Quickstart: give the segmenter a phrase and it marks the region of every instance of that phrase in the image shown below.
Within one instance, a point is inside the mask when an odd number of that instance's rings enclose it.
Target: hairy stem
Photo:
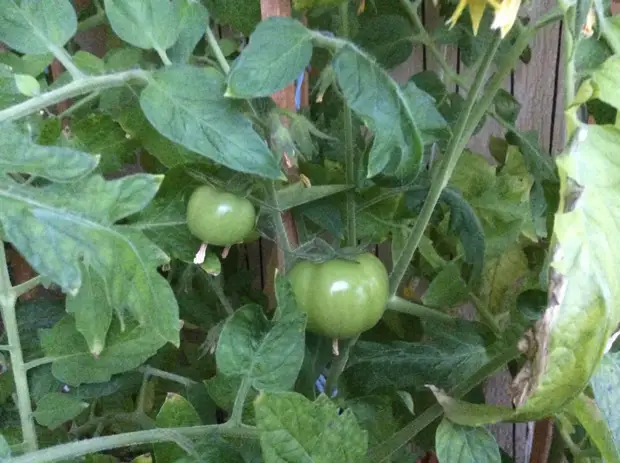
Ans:
[[[32,407],[29,388],[19,334],[15,307],[17,299],[16,293],[12,287],[8,269],[4,246],[4,241],[0,247],[0,310],[8,342],[11,366],[15,387],[17,400],[16,401],[19,414],[25,450],[31,452],[37,450],[38,446],[36,431],[32,413]]]
[[[228,74],[230,70],[230,66],[227,61],[220,47],[216,38],[213,33],[209,24],[207,24],[206,35],[207,41],[217,60],[224,73]]]
[[[48,42],[47,46],[49,50],[53,53],[56,58],[63,66],[67,70],[74,80],[79,80],[84,79],[85,75],[74,63],[71,57],[65,49],[61,47],[56,46]]]
[[[392,295],[396,293],[416,250],[442,192],[445,187],[462,152],[480,119],[472,118],[472,111],[485,84],[485,77],[491,65],[501,39],[497,33],[491,43],[478,70],[476,77],[467,97],[464,108],[459,117],[452,137],[443,159],[440,160],[439,168],[434,177],[430,190],[412,230],[400,255],[396,260],[390,278],[390,287]],[[494,97],[495,90],[491,93]],[[470,124],[475,120],[476,124]]]
[[[72,82],[57,89],[47,92],[25,101],[0,111],[0,122],[10,121],[22,118],[43,109],[80,95],[109,88],[119,87],[124,85],[131,81],[138,81],[144,83],[148,83],[150,73],[143,70],[131,70],[122,72],[99,76],[87,77]]]
[[[340,351],[338,356],[332,364],[327,375],[325,390],[330,397],[333,391],[333,390],[337,385],[339,379],[345,368],[349,358],[351,350],[359,338],[359,334],[353,338],[346,340],[344,347]]]
[[[147,365],[140,368],[140,371],[145,375],[156,377],[177,383],[188,387],[198,383],[190,378],[172,373],[165,371]]]
[[[247,396],[251,389],[251,384],[249,379],[246,375],[242,380],[242,381],[237,392],[232,411],[231,416],[227,423],[233,426],[238,426],[242,424],[243,412]]]
[[[443,410],[440,404],[435,404],[427,409],[409,424],[386,440],[377,446],[369,450],[370,461],[377,462],[389,461],[390,456],[404,446],[421,431],[442,415]],[[509,362],[521,355],[516,346],[511,346],[490,361],[471,376],[462,382],[449,392],[449,395],[459,399],[487,378],[491,376]]]
[[[38,276],[31,278],[31,279],[13,287],[13,291],[16,297],[18,298],[22,295],[30,291],[42,283],[42,278],[39,274]]]
[[[355,179],[356,175],[355,168],[355,157],[353,142],[353,135],[352,112],[348,105],[344,101],[343,106],[344,137],[346,180],[349,186],[355,185]],[[347,234],[347,245],[352,246],[357,246],[356,229],[356,213],[355,190],[351,190],[346,193],[346,212]],[[349,2],[345,2],[340,7],[340,14],[342,34],[347,39],[350,33],[349,20]]]
[[[457,319],[438,310],[419,304],[412,302],[397,296],[392,296],[388,301],[386,309],[414,316],[416,316],[422,319],[433,319],[444,322],[455,323]]]
[[[220,435],[224,437],[233,437],[245,439],[257,439],[259,434],[256,428],[245,426],[236,427],[224,425],[203,425],[205,426],[183,427],[171,429],[159,428],[77,441],[48,448],[13,458],[10,463],[47,463],[62,460],[70,460],[77,457],[89,454],[133,445],[163,442],[173,442],[183,446],[186,438],[202,438],[208,435]]]

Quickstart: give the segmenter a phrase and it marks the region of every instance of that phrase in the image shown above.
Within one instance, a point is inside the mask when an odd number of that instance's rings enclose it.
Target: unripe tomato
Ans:
[[[187,206],[187,222],[190,232],[205,243],[221,246],[228,246],[241,242],[254,230],[256,217],[256,213],[253,205],[249,200],[231,193],[218,190],[210,186],[204,185],[199,187],[192,193]]]
[[[388,274],[382,262],[373,254],[365,253],[356,257],[357,262],[340,259],[319,263],[304,261],[298,262],[288,274],[298,306],[303,311],[308,314],[307,323],[307,330],[335,339],[350,338],[373,327],[383,315],[389,295]]]

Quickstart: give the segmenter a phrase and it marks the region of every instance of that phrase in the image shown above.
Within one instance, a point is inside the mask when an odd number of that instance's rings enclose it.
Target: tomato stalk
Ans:
[[[0,249],[0,310],[8,341],[7,349],[10,355],[11,369],[16,391],[17,403],[20,419],[24,449],[28,451],[35,451],[38,447],[37,435],[33,418],[28,381],[19,333],[16,315],[16,303],[20,294],[12,285],[9,274],[4,246],[4,241]],[[30,289],[22,286],[21,291]]]
[[[0,111],[0,122],[13,121],[27,116],[31,114],[74,97],[106,89],[124,86],[129,82],[134,81],[140,82],[145,84],[149,82],[150,72],[139,69],[131,70],[99,76],[87,77],[72,82],[57,89],[50,91],[29,99],[23,102],[9,107]]]

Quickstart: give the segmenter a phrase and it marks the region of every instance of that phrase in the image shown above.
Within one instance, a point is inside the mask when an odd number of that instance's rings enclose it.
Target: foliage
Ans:
[[[554,416],[561,436],[554,445],[574,461],[620,461],[619,354],[614,343],[620,321],[617,261],[620,118],[620,21],[602,1],[561,2],[540,18],[518,18],[520,0],[439,2],[440,25],[431,30],[422,25],[419,1],[293,0],[293,16],[261,19],[261,0],[103,0],[77,11],[69,0],[0,0],[0,40],[8,49],[0,54],[0,312],[0,461],[171,462],[411,462],[432,450],[442,463],[497,462],[507,458],[484,425],[504,421],[529,421]],[[542,27],[563,20],[567,144],[555,160],[541,148],[536,132],[517,128],[520,103],[501,86],[519,61],[529,62],[529,44]],[[515,408],[485,404],[481,383],[507,365],[514,374]],[[442,72],[423,71],[397,83],[390,72],[421,46],[437,60]],[[501,125],[505,136],[490,138],[488,152],[478,153],[465,148],[491,118]],[[102,24],[107,37],[105,54],[96,55],[80,48],[79,36]],[[441,57],[444,45],[458,46],[463,66],[457,73]],[[456,310],[471,303],[477,319],[463,321]],[[371,256],[377,245],[392,252],[391,261]],[[215,27],[232,33],[216,38]]]

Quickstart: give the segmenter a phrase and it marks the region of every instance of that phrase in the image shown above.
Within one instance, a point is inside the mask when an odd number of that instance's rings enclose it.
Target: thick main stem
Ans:
[[[132,70],[117,73],[91,77],[85,77],[79,80],[74,81],[55,90],[47,92],[18,104],[0,111],[0,122],[11,121],[16,120],[48,107],[78,96],[92,92],[122,86],[131,81],[140,81],[148,84],[149,72],[142,70]]]
[[[353,138],[352,112],[348,105],[344,101],[343,106],[344,138],[346,179],[349,186],[355,185],[356,180]],[[349,190],[346,195],[347,243],[350,246],[357,246],[356,229],[356,213],[355,190]],[[345,2],[340,7],[341,30],[343,37],[348,38],[350,33],[349,20],[349,2]]]
[[[501,40],[497,33],[486,53],[477,73],[476,78],[470,90],[463,110],[460,115],[450,142],[436,175],[434,176],[430,190],[403,250],[395,263],[390,278],[390,285],[391,293],[395,295],[410,263],[442,192],[446,186],[454,168],[462,152],[480,119],[474,119],[471,114],[484,84],[486,76]],[[488,93],[493,89],[486,89]],[[491,93],[494,96],[496,90]]]
[[[16,391],[17,402],[25,450],[31,452],[37,450],[38,446],[36,431],[33,416],[26,370],[21,346],[16,315],[15,305],[18,297],[12,287],[8,270],[4,246],[4,242],[0,242],[0,308],[8,342],[11,363],[11,367]]]
[[[250,427],[235,427],[223,425],[206,425],[202,426],[185,427],[170,429],[162,428],[152,429],[78,441],[52,447],[39,451],[13,458],[10,463],[47,463],[62,460],[67,460],[84,455],[128,446],[151,443],[166,442],[182,443],[183,438],[202,438],[210,434],[231,437],[250,439],[258,438],[258,429]]]

